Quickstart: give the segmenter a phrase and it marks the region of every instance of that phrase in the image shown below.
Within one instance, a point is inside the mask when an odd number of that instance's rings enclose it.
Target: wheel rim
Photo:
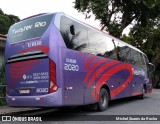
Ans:
[[[101,95],[100,102],[102,107],[105,107],[107,103],[107,99],[105,95]]]

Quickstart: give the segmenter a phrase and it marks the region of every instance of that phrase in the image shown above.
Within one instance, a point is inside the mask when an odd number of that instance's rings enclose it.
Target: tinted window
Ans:
[[[94,54],[99,56],[103,56],[107,58],[115,59],[115,55],[114,54],[115,50],[114,41],[110,38],[103,34],[96,31],[92,29],[88,28],[88,38],[89,42],[88,49],[91,54]]]
[[[133,49],[122,43],[118,43],[119,51],[119,61],[125,62],[131,64],[138,66],[144,69],[145,69],[145,64],[143,56],[141,53]]]
[[[42,36],[48,27],[50,23],[53,16],[53,14],[49,15],[37,17],[32,18],[25,20],[13,25],[9,30],[9,38],[11,43],[12,43],[25,40],[28,39],[29,39]]]
[[[117,46],[118,52],[118,60],[123,62],[130,63],[130,64],[134,63],[133,60],[131,52],[132,52],[132,49],[123,43],[118,42]]]
[[[149,68],[148,64],[149,66],[149,61],[147,57],[143,55],[144,57],[145,63],[144,67],[147,74],[150,76],[152,74],[149,72]]]
[[[144,64],[141,57],[142,57],[140,53],[137,51],[133,50],[132,53],[133,61],[134,63],[133,64],[142,68]]]
[[[141,66],[145,71],[146,69],[146,65],[145,61],[144,56],[142,53],[138,53],[140,54]]]
[[[61,19],[61,23],[60,30],[65,43],[67,47],[67,48],[75,50],[82,51],[86,52],[86,50],[88,43],[87,35],[87,31],[86,27],[79,23],[75,21],[64,16],[62,16]]]

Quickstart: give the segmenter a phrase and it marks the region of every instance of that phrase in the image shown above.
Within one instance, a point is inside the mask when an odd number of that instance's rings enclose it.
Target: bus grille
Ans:
[[[7,64],[19,62],[24,61],[33,60],[37,59],[48,58],[48,56],[41,51],[35,51],[33,52],[29,52],[18,54],[12,56],[7,60]]]

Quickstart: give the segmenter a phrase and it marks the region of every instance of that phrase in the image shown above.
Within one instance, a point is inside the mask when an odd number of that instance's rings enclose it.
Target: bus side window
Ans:
[[[114,55],[114,45],[111,38],[106,35],[103,34],[93,29],[87,28],[88,30],[88,39],[89,43],[88,48],[90,50],[90,54],[92,54],[108,58],[112,59],[116,59]]]
[[[123,43],[118,42],[117,46],[118,50],[117,52],[118,56],[118,60],[122,62],[129,63],[131,64],[132,62],[131,52],[131,48],[130,48],[126,45]]]
[[[79,51],[83,51],[81,52],[85,51],[88,45],[88,43],[87,30],[85,26],[75,21],[73,21],[74,29],[73,35],[74,34],[72,37],[72,41],[74,45],[73,49]]]
[[[106,41],[107,45],[105,53],[105,57],[116,60],[117,59],[116,55],[115,51],[116,53],[115,49],[116,51],[116,46],[117,42],[112,39],[108,37],[107,36]]]
[[[147,57],[145,56],[144,55],[145,66],[145,70],[148,76],[150,77],[151,73],[150,75],[149,65],[149,61]]]
[[[106,45],[103,41],[103,35],[96,31],[92,29],[88,28],[87,27],[88,35],[88,42],[89,40],[88,49],[90,50],[90,54],[99,55],[99,56],[103,56],[104,52],[104,47],[102,46],[102,42],[105,47]]]
[[[126,46],[124,47],[125,55],[124,60],[125,58],[124,62],[131,64],[134,64],[133,56],[132,49],[130,47]]]
[[[67,17],[63,16],[61,17],[60,30],[60,31],[64,40],[65,44],[66,44],[67,48],[74,50],[80,51],[84,52],[82,51],[87,51],[85,50],[88,44],[87,33],[86,27],[79,23]]]
[[[147,70],[146,65],[144,58],[144,55],[141,53],[139,53],[140,57],[139,59],[140,63],[140,66],[143,70],[144,69],[145,72]],[[148,64],[147,63],[147,65],[148,65]]]
[[[72,35],[70,32],[70,27],[72,24],[72,20],[68,18],[67,18],[64,16],[62,16],[60,22],[60,31],[63,38],[64,42],[67,47],[67,48],[72,49],[73,49],[73,44],[71,39]]]

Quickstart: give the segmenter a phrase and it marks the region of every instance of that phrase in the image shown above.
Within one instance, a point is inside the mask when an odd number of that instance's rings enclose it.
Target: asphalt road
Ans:
[[[107,121],[105,120],[110,120],[114,114],[117,118],[118,117],[122,115],[127,116],[129,117],[133,115],[137,117],[139,117],[136,115],[145,116],[150,115],[156,118],[156,114],[160,119],[160,89],[154,89],[152,93],[153,94],[149,94],[144,98],[146,99],[141,100],[136,97],[128,98],[117,100],[111,101],[107,110],[103,112],[98,112],[94,110],[90,109],[88,109],[88,106],[82,107],[77,107],[62,109],[57,109],[49,108],[44,111],[39,111],[27,113],[15,114],[13,115],[22,116],[37,116],[42,117],[42,121],[43,119],[47,119],[52,122],[46,122],[49,123],[63,123],[67,124],[76,123],[76,124],[87,123],[87,124],[94,123],[98,124],[101,123],[107,123],[112,124],[116,123],[120,124],[124,122],[125,122],[128,124],[136,124],[134,123],[141,124],[151,123],[155,124],[155,123],[159,124],[160,122],[156,121]],[[84,121],[79,121],[82,119]],[[90,121],[93,119],[95,121]]]

